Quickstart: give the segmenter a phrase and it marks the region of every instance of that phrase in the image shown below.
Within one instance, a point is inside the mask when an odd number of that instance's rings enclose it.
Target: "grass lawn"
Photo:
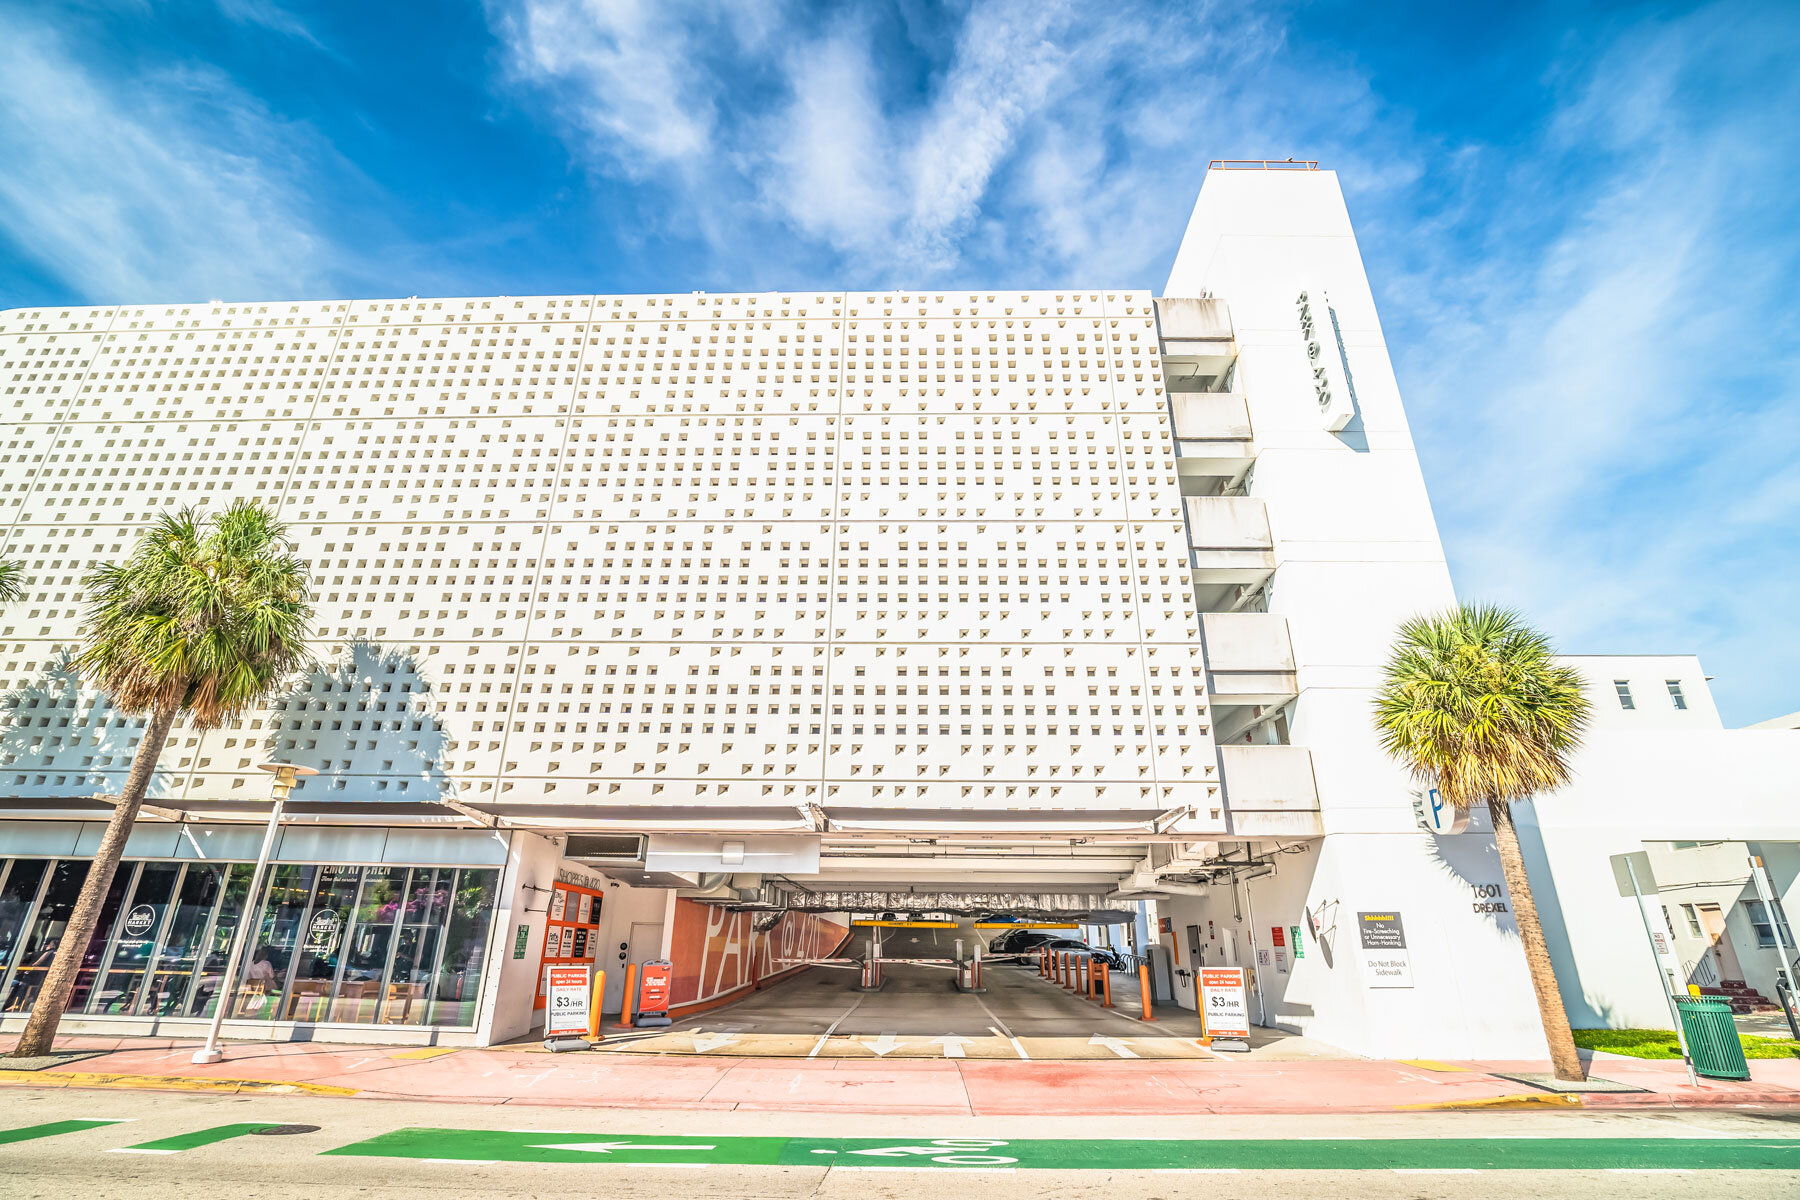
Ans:
[[[1647,1059],[1679,1059],[1681,1055],[1675,1032],[1667,1030],[1628,1029],[1578,1029],[1573,1031],[1574,1041],[1581,1048]],[[1795,1040],[1739,1034],[1746,1059],[1779,1059],[1800,1056],[1800,1045]]]

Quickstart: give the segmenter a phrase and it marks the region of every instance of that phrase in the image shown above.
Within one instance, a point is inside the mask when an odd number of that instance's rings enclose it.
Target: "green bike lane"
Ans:
[[[1800,1139],[1713,1137],[1612,1138],[1608,1137],[1159,1139],[834,1138],[709,1136],[676,1137],[431,1128],[404,1128],[328,1151],[326,1155],[471,1163],[507,1162],[621,1165],[745,1165],[862,1168],[1160,1171],[1373,1170],[1433,1172],[1475,1170],[1800,1170]]]
[[[184,1162],[222,1183],[234,1178],[367,1179],[362,1163],[382,1178],[475,1179],[458,1168],[549,1172],[579,1187],[603,1187],[667,1167],[716,1170],[705,1178],[751,1178],[761,1171],[863,1172],[868,1171],[1042,1173],[1105,1179],[1119,1172],[1220,1173],[1415,1173],[1552,1172],[1782,1172],[1800,1181],[1800,1113],[1594,1114],[1552,1112],[1354,1117],[1085,1120],[846,1118],[822,1112],[644,1114],[631,1121],[590,1122],[577,1112],[539,1113],[532,1129],[483,1127],[527,1117],[520,1108],[473,1113],[454,1105],[407,1105],[411,1112],[341,1098],[114,1097],[102,1116],[65,1091],[40,1095],[10,1112],[15,1121],[29,1112],[38,1122],[0,1127],[0,1179],[53,1170],[106,1173],[105,1159],[130,1172],[166,1162],[183,1179],[194,1178]]]

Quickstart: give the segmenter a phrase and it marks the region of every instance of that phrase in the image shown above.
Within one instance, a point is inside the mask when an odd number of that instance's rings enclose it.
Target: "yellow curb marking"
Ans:
[[[1572,1094],[1532,1093],[1395,1106],[1396,1111],[1449,1110],[1475,1108],[1504,1108],[1548,1105],[1553,1106],[1582,1106],[1581,1097]]]
[[[1434,1060],[1397,1060],[1405,1065],[1412,1066],[1416,1068],[1438,1072],[1468,1072],[1470,1069]]]
[[[391,1057],[397,1059],[431,1059],[460,1052],[463,1047],[426,1047],[393,1054]]]
[[[280,1094],[297,1092],[316,1095],[351,1096],[358,1094],[361,1089],[294,1081],[266,1080],[245,1080],[72,1072],[58,1073],[9,1070],[0,1070],[0,1083],[37,1087],[144,1089],[194,1092]]]

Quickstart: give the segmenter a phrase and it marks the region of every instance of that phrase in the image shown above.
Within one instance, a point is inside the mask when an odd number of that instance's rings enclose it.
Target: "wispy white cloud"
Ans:
[[[1201,170],[1197,121],[1208,115],[1249,136],[1291,137],[1272,114],[1287,104],[1229,96],[1206,75],[1213,62],[1271,64],[1266,24],[1226,7],[1116,6],[1102,22],[1069,3],[973,3],[946,30],[909,29],[915,45],[861,9],[825,18],[780,4],[729,6],[735,25],[723,31],[716,7],[670,4],[647,9],[570,0],[495,0],[489,9],[514,89],[546,101],[577,158],[591,170],[666,185],[670,227],[700,230],[732,258],[742,284],[762,271],[755,247],[791,257],[794,241],[840,258],[850,281],[922,284],[989,272],[1028,251],[1038,283],[1093,261],[1142,277],[1175,244]],[[767,221],[791,239],[779,246],[756,236],[755,223]],[[1337,76],[1325,71],[1325,90],[1337,91]],[[1354,106],[1337,94],[1332,111]]]
[[[169,68],[149,78],[105,78],[80,62],[54,33],[16,19],[0,42],[0,215],[0,229],[19,250],[89,298],[195,298],[302,294],[324,290],[334,267],[332,242],[313,225],[297,155],[305,133],[278,120],[215,71],[202,67]]]
[[[1785,209],[1761,187],[1800,146],[1786,116],[1800,103],[1800,88],[1788,73],[1753,66],[1800,50],[1793,33],[1737,7],[1639,27],[1603,52],[1557,73],[1563,99],[1540,141],[1520,148],[1502,194],[1519,201],[1461,213],[1458,225],[1480,224],[1461,247],[1444,232],[1426,243],[1409,286],[1408,330],[1395,347],[1460,591],[1520,604],[1580,652],[1697,651],[1717,676],[1727,716],[1746,720],[1799,706],[1800,646],[1792,597],[1800,592],[1800,388],[1792,382],[1800,341],[1788,296],[1800,256]]]
[[[304,41],[324,52],[331,53],[302,19],[274,0],[216,0],[219,12],[229,20],[243,24],[255,25],[280,35]]]

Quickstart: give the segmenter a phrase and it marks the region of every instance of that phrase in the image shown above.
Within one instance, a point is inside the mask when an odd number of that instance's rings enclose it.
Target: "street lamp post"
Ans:
[[[194,1053],[191,1061],[196,1064],[216,1063],[223,1058],[220,1037],[223,1020],[231,999],[232,988],[256,912],[256,908],[281,821],[284,805],[298,777],[318,775],[314,768],[266,761],[257,768],[274,775],[272,790],[273,802],[260,852],[245,900],[244,911],[233,937],[225,968],[217,988],[218,996],[206,1044]]]

